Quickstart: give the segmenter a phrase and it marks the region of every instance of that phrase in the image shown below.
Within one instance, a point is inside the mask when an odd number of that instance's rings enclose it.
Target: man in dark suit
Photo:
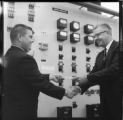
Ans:
[[[94,28],[93,32],[95,40],[95,44],[100,47],[102,47],[105,49],[102,51],[97,55],[95,64],[92,70],[88,75],[80,77],[73,78],[73,80],[78,81],[83,93],[90,87],[98,84],[99,86],[100,84],[100,93],[101,111],[102,109],[101,113],[102,119],[100,120],[121,120],[121,105],[122,107],[121,100],[120,79],[119,78],[119,47],[118,42],[114,41],[112,38],[112,31],[111,27],[107,24],[99,24]]]
[[[57,79],[57,77],[53,76],[51,77],[47,74],[44,75],[40,73],[35,59],[31,56],[26,53],[29,52],[31,48],[31,44],[32,44],[34,40],[33,37],[33,32],[32,28],[22,24],[16,24],[12,29],[10,33],[10,37],[12,45],[10,49],[7,52],[5,56],[4,63],[4,77],[3,81],[2,110],[2,119],[5,120],[35,120],[37,116],[37,111],[38,99],[39,93],[40,91],[52,97],[56,98],[60,100],[64,97],[62,96],[68,96],[66,97],[71,98],[76,95],[79,90],[79,86],[71,87],[66,90],[64,88],[53,85],[55,84],[50,83],[49,79]]]

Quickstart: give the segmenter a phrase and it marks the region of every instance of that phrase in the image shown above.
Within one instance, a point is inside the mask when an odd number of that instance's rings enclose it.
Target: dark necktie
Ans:
[[[103,51],[103,61],[102,62],[104,68],[106,61],[106,47]]]
[[[104,58],[106,58],[106,47],[104,50]]]

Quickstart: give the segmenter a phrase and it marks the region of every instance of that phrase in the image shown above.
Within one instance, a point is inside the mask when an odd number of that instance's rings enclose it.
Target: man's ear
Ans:
[[[19,35],[16,37],[18,37],[18,41],[20,41],[21,43],[22,39],[22,35],[21,34],[17,34]]]

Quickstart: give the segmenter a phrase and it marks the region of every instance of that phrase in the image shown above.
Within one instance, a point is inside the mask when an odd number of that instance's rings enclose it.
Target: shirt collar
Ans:
[[[113,41],[114,40],[111,40],[106,47],[106,51],[107,53],[109,49]]]
[[[14,45],[11,45],[18,48],[24,51],[26,51],[24,49],[18,46]]]

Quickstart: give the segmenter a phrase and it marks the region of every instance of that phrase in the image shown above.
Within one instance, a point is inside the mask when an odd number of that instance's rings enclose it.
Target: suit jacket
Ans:
[[[65,89],[60,87],[56,86],[49,82],[49,75],[45,75],[41,74],[35,61],[34,58],[28,55],[22,50],[19,48],[12,46],[7,52],[5,56],[5,67],[4,72],[3,91],[3,111],[2,116],[3,114],[3,120],[34,120],[37,116],[37,108],[39,92],[41,91],[41,92],[45,93],[45,94],[58,99],[62,99],[63,95],[64,97]]]
[[[121,120],[121,105],[122,107],[121,100],[120,84],[119,73],[119,47],[118,42],[114,41],[113,41],[109,49],[105,59],[105,64],[103,60],[104,55],[104,51],[101,52],[97,55],[95,64],[91,72],[87,76],[87,78],[92,85],[97,84],[101,85],[100,86],[100,98],[102,110],[102,115],[104,118],[104,120],[110,120],[108,119],[115,120]]]

